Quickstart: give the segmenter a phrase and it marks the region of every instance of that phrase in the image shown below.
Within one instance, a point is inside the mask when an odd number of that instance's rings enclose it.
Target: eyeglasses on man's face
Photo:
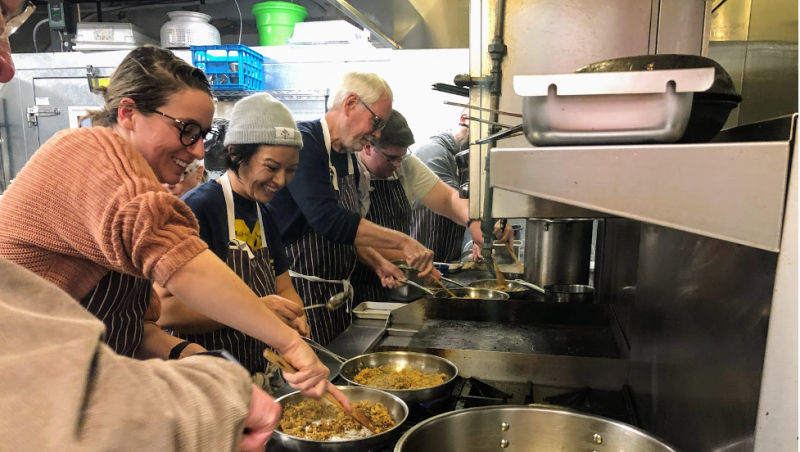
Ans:
[[[10,12],[8,17],[4,11],[3,16],[5,27],[0,35],[0,39],[8,38],[16,32],[28,19],[32,15],[36,8],[36,7],[30,0],[25,4],[25,9],[20,13],[15,15],[16,11]]]
[[[403,155],[399,156],[394,156],[388,155],[378,148],[373,146],[373,149],[379,153],[386,161],[387,163],[392,164],[397,164],[402,162],[405,158],[409,156],[407,152]]]
[[[386,127],[386,121],[385,121],[374,113],[369,107],[366,103],[359,99],[359,100],[369,112],[372,116],[373,126],[372,132],[382,130]]]
[[[183,145],[188,147],[193,145],[202,138],[205,140],[217,135],[217,132],[213,130],[203,130],[200,125],[194,122],[185,122],[154,109],[153,111],[175,122],[177,127],[179,125],[180,135],[180,140]]]

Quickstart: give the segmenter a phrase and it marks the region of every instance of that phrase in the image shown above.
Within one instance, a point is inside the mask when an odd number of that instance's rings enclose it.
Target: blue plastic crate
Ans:
[[[204,71],[209,80],[212,90],[217,91],[263,91],[264,84],[263,56],[244,45],[215,45],[213,46],[191,46],[192,56],[192,62],[194,66]]]

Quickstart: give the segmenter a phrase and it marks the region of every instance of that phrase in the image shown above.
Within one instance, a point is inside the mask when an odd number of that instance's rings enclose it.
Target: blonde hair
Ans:
[[[336,90],[329,100],[328,109],[333,110],[341,107],[344,101],[349,94],[353,93],[359,96],[360,100],[369,105],[377,101],[385,91],[391,100],[393,100],[393,94],[387,82],[381,77],[374,73],[348,72],[343,77]]]

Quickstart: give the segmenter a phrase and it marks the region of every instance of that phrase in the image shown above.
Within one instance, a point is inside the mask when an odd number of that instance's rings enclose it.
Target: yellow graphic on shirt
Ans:
[[[261,230],[259,222],[255,222],[252,232],[243,219],[235,219],[234,227],[235,229],[235,237],[239,240],[248,244],[249,247],[254,251],[262,248],[263,247]]]

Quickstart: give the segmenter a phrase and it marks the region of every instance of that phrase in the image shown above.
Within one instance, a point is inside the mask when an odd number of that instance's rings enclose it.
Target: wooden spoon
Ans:
[[[500,270],[497,262],[496,257],[493,252],[493,258],[492,260],[493,262],[497,280],[498,286],[508,288],[508,283],[505,277]]]
[[[451,298],[457,298],[454,293],[447,288],[442,282],[441,280],[437,278],[433,278],[440,287],[442,287]]]
[[[360,424],[365,427],[373,433],[377,434],[378,432],[367,417],[363,410],[356,407],[352,407],[352,411],[348,411],[344,407],[333,395],[326,391],[323,396],[323,398],[349,415]],[[270,350],[265,348],[263,355],[268,361],[277,366],[283,371],[287,373],[296,373],[297,371],[290,363]]]
[[[515,253],[514,254],[513,247],[509,244],[507,242],[506,246],[513,260],[517,266],[519,271],[517,272],[520,273],[524,273],[524,269],[523,265],[519,260]]]

